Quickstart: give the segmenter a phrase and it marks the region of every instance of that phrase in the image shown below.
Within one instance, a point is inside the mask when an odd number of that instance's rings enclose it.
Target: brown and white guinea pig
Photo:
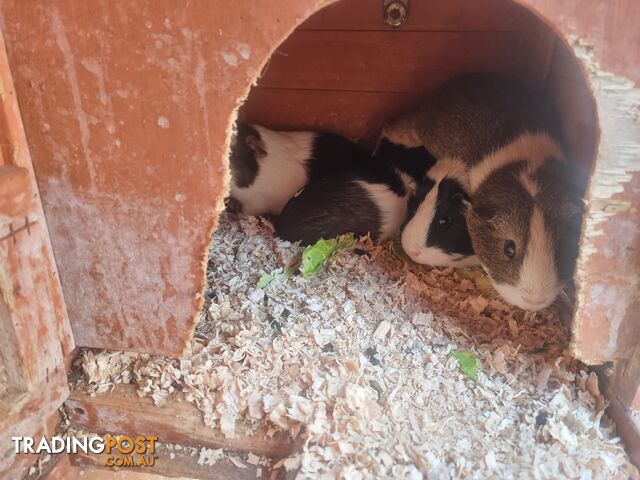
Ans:
[[[277,236],[288,241],[300,241],[302,245],[311,244],[322,238],[331,238],[342,234],[353,233],[357,236],[370,234],[374,241],[385,239],[396,233],[406,218],[408,200],[415,187],[416,179],[423,177],[426,171],[436,160],[422,147],[408,148],[381,139],[374,155],[369,161],[348,171],[336,173],[328,177],[311,183],[289,201],[276,221],[275,230]]]
[[[417,263],[435,266],[448,266],[461,267],[479,265],[478,260],[474,253],[465,218],[468,203],[469,180],[466,166],[462,161],[453,159],[440,159],[426,174],[423,180],[418,182],[416,190],[409,203],[407,222],[402,231],[401,241],[404,250],[411,259]]]
[[[288,132],[271,130],[261,126],[239,122],[232,142],[230,155],[231,181],[230,197],[234,203],[239,205],[242,212],[251,215],[279,214],[288,200],[308,182],[321,178],[337,170],[348,168],[368,155],[347,139],[335,134],[319,132]]]
[[[388,123],[387,133],[408,143],[424,145],[437,158],[456,158],[464,162],[468,171],[471,202],[465,215],[474,251],[499,294],[511,304],[533,311],[550,306],[571,277],[577,249],[581,202],[568,188],[567,163],[550,114],[544,107],[545,103],[511,79],[497,75],[473,74],[454,78],[432,93],[419,108]]]

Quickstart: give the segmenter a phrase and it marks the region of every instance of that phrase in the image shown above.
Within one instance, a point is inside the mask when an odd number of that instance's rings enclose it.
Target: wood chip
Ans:
[[[295,275],[270,284],[266,290],[255,288],[261,273],[279,271],[300,253],[299,247],[273,238],[271,226],[265,220],[222,214],[211,250],[207,275],[209,286],[216,294],[206,306],[189,348],[181,359],[112,352],[82,351],[83,377],[75,387],[94,393],[106,392],[117,383],[134,383],[140,395],[160,400],[175,397],[199,406],[206,425],[232,436],[237,421],[249,427],[256,421],[266,422],[270,435],[281,430],[300,437],[301,450],[275,466],[273,479],[285,468],[297,470],[297,478],[600,478],[615,479],[640,478],[619,441],[611,422],[603,418],[606,404],[597,387],[597,380],[568,355],[570,313],[558,305],[532,315],[507,305],[487,285],[486,276],[476,270],[470,279],[458,271],[407,264],[389,254],[388,245],[374,245],[367,239],[357,246],[371,255],[359,255],[349,250],[341,252],[321,275],[307,280]],[[468,351],[481,361],[478,382],[468,381],[449,354],[452,350]],[[201,449],[198,463],[213,465],[224,455],[221,450]],[[379,362],[371,362],[365,353],[374,351]],[[229,457],[230,461],[245,465],[239,458]],[[255,464],[255,458],[247,456],[247,463]]]

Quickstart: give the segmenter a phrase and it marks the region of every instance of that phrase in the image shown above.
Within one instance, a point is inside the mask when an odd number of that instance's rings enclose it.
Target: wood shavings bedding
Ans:
[[[84,379],[79,387],[102,393],[116,383],[136,383],[140,395],[150,395],[159,406],[170,396],[177,396],[198,405],[206,424],[233,438],[236,422],[268,422],[273,429],[284,430],[301,440],[301,451],[277,465],[297,472],[297,478],[435,478],[639,478],[615,434],[612,424],[603,414],[604,403],[594,373],[588,374],[567,355],[568,331],[561,307],[552,307],[541,313],[526,313],[506,305],[496,295],[478,290],[473,277],[451,269],[431,269],[402,262],[391,253],[388,246],[362,242],[354,249],[340,252],[322,275],[311,279],[279,276],[262,290],[256,286],[263,273],[279,273],[301,250],[296,246],[273,238],[271,224],[260,219],[223,215],[210,252],[205,308],[190,347],[181,360],[119,352],[83,352]],[[477,382],[467,379],[450,353],[454,350],[471,351],[480,363]]]

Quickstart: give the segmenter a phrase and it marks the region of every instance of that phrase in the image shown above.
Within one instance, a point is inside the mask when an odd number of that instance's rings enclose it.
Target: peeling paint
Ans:
[[[235,42],[234,46],[236,50],[244,60],[246,60],[250,59],[251,55],[251,50],[250,46],[246,43],[242,42]]]
[[[230,65],[233,66],[237,66],[238,64],[238,59],[236,55],[234,53],[222,52],[221,55],[225,62]]]
[[[73,279],[81,288],[65,291],[66,302],[73,315],[70,319],[77,344],[89,346],[101,346],[105,337],[127,338],[131,349],[180,351],[185,324],[191,321],[194,302],[186,302],[185,298],[193,298],[200,288],[199,272],[194,271],[192,256],[175,254],[192,250],[192,237],[201,235],[190,224],[172,214],[160,215],[165,199],[145,200],[101,193],[90,202],[76,193],[68,183],[51,178],[44,189],[51,203],[48,216],[52,225],[52,237],[56,250],[76,253],[59,266],[62,280]],[[146,338],[141,337],[140,323],[134,320],[145,317],[155,319],[145,327]],[[211,209],[203,209],[201,218],[196,220],[196,225],[212,214]],[[95,328],[83,328],[87,317],[95,323]],[[80,231],[74,227],[79,223],[92,226]],[[103,246],[97,250],[91,247],[97,243]],[[176,230],[174,222],[179,224],[178,233],[170,233]]]
[[[621,340],[622,324],[629,314],[628,309],[640,290],[640,278],[637,261],[630,257],[629,248],[637,248],[640,223],[637,207],[640,190],[636,191],[633,186],[640,177],[640,125],[635,115],[640,105],[640,91],[631,80],[602,70],[596,58],[596,49],[582,38],[573,37],[568,40],[586,69],[597,101],[600,121],[601,136],[598,153],[587,196],[587,210],[583,224],[581,247],[576,269],[577,291],[577,304],[574,328],[573,348],[578,357],[589,363],[600,363],[614,358]]]

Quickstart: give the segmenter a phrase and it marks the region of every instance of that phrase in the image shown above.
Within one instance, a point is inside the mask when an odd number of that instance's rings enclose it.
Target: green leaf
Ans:
[[[274,275],[265,273],[263,274],[262,274],[257,284],[257,288],[263,289],[267,287],[275,278]]]
[[[401,237],[400,235],[396,235],[389,243],[389,249],[394,256],[406,263],[411,263],[415,264],[415,262],[407,255],[402,246]]]
[[[305,248],[302,254],[302,261],[300,267],[300,271],[304,278],[309,278],[315,276],[322,272],[328,261],[340,250],[352,247],[356,242],[353,234],[349,234],[332,239],[320,239],[314,244]]]
[[[466,375],[470,380],[477,381],[477,371],[479,367],[477,361],[476,357],[470,352],[457,350],[452,350],[449,355],[454,358],[458,361],[460,367],[460,371]]]

